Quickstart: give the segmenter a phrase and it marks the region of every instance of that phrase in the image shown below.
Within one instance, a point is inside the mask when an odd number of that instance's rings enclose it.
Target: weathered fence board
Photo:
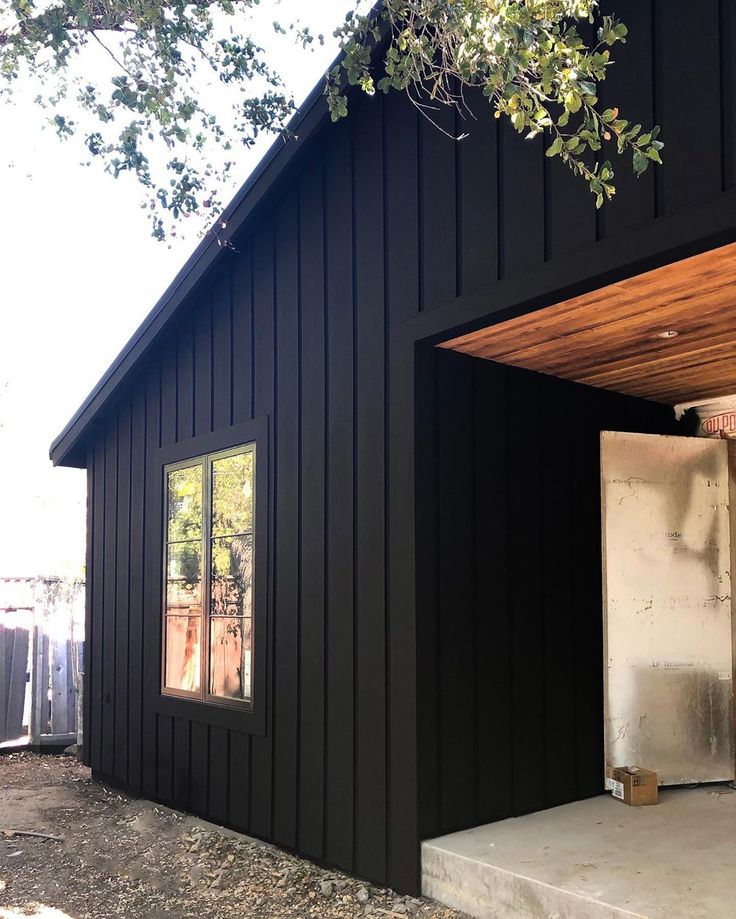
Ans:
[[[9,678],[6,665],[5,642],[5,626],[0,623],[0,742],[5,741],[5,714],[7,710],[7,685]]]
[[[30,744],[34,748],[45,746],[67,746],[77,741],[77,734],[82,726],[78,709],[81,692],[83,642],[76,638],[83,633],[81,598],[83,583],[59,578],[0,578],[0,744],[6,747]]]
[[[68,744],[76,741],[79,674],[81,669],[82,642],[50,639],[38,625],[33,628],[32,637],[27,629],[0,626],[0,742],[20,739],[28,734],[31,746]],[[28,725],[24,721],[27,686],[31,689]]]
[[[34,626],[32,642],[32,680],[30,726],[30,738],[40,738],[44,711],[43,699],[39,698],[39,692],[34,690],[38,676],[43,673],[44,663],[44,638],[38,626]]]
[[[28,669],[29,632],[25,628],[2,628],[1,640],[2,645],[0,649],[5,671],[3,680],[5,705],[0,712],[0,718],[3,722],[0,732],[0,740],[10,740],[23,737],[23,719]]]
[[[67,674],[71,669],[69,662],[70,642],[55,642],[52,647],[51,674],[51,734],[68,733],[68,691]]]
[[[34,631],[34,644],[33,659],[35,663],[35,672],[33,682],[33,691],[30,741],[32,746],[73,743],[76,738],[77,726],[78,691],[83,642],[76,642],[69,639],[51,639],[37,627]]]
[[[49,636],[41,630],[40,637],[42,648],[42,653],[41,666],[37,675],[36,692],[42,695],[41,714],[42,718],[40,735],[49,733],[49,722],[50,712],[48,695],[50,684],[50,657]]]
[[[10,682],[11,678],[13,656],[14,638],[14,629],[6,627],[4,631],[4,640],[2,650],[3,657],[5,662],[5,705],[3,723],[3,727],[7,721],[7,710],[9,699]]]

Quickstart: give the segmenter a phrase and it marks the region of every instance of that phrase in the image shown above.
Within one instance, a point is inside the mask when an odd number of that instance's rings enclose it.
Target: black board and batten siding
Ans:
[[[86,757],[95,772],[120,785],[404,891],[419,887],[419,836],[588,794],[599,742],[599,658],[570,669],[571,643],[550,622],[573,614],[597,589],[593,516],[587,517],[580,580],[570,580],[564,543],[548,539],[551,518],[570,529],[570,506],[554,484],[569,459],[586,488],[575,493],[592,497],[596,475],[593,431],[648,411],[573,388],[555,388],[453,356],[437,357],[425,345],[516,310],[528,309],[733,236],[736,174],[736,14],[732,0],[616,0],[615,9],[632,28],[603,94],[645,123],[661,122],[667,144],[667,166],[635,182],[621,162],[617,204],[596,214],[586,191],[544,153],[543,141],[525,142],[472,98],[477,122],[440,114],[446,128],[471,134],[458,145],[425,122],[402,96],[354,100],[349,120],[315,129],[209,269],[85,432],[89,490]],[[269,419],[268,577],[267,675],[265,732],[257,735],[155,712],[146,701],[143,670],[160,636],[160,574],[151,547],[161,536],[146,525],[151,450],[267,415]],[[553,406],[505,440],[509,418],[557,398],[574,405],[580,424],[564,438]],[[558,740],[547,715],[533,714],[539,696],[576,695]],[[529,583],[533,595],[512,594],[509,577],[522,580],[544,541],[543,579]],[[542,768],[559,766],[572,748],[577,762],[566,787],[539,782]],[[599,647],[598,623],[575,630],[581,652]],[[448,680],[458,662],[486,646],[490,657]],[[533,650],[535,665],[529,682],[518,675]],[[541,464],[541,439],[560,446]],[[485,590],[497,620],[479,614]],[[450,628],[444,610],[462,610]],[[514,638],[522,628],[531,651]]]
[[[420,794],[420,835],[425,838],[567,803],[601,793],[603,753],[603,656],[599,436],[602,429],[658,434],[682,433],[668,407],[433,348],[422,357],[432,393],[418,419],[417,440],[424,458],[417,477],[419,599],[417,604]]]
[[[125,397],[90,439],[88,466],[91,529],[88,697],[88,756],[92,769],[126,787],[374,879],[388,878],[387,793],[385,458],[385,378],[383,308],[378,323],[371,316],[377,299],[383,301],[383,278],[374,269],[383,259],[383,214],[374,208],[375,189],[381,189],[381,109],[360,147],[346,124],[337,129],[335,147],[311,159],[278,202],[184,310]],[[158,645],[160,576],[147,543],[158,536],[144,530],[148,455],[153,449],[255,417],[271,417],[271,494],[258,496],[269,503],[269,643],[268,699],[269,727],[261,737],[153,713],[145,703],[144,650]],[[352,219],[366,231],[359,244],[365,260],[353,267]],[[357,169],[371,175],[369,196],[355,177]]]

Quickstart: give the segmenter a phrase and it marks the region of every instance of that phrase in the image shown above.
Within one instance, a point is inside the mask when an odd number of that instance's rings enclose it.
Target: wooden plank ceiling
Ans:
[[[586,384],[669,404],[674,404],[736,393],[736,243],[657,269],[530,314],[501,323],[444,343],[440,347]]]

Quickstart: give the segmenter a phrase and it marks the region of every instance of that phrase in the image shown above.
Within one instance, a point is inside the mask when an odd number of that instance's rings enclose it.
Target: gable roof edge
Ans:
[[[54,466],[85,467],[84,438],[88,428],[121,387],[130,373],[177,311],[186,297],[224,250],[217,235],[210,229],[152,309],[61,432],[51,444],[49,455]],[[229,239],[237,232],[329,113],[321,80],[309,94],[287,126],[291,139],[277,138],[216,221],[226,221]]]

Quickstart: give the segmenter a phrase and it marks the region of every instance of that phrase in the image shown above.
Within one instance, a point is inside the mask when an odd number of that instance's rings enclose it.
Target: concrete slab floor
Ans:
[[[634,808],[604,796],[426,841],[421,850],[424,894],[482,919],[610,919],[623,916],[677,919],[735,919],[736,915],[736,790],[723,784],[661,790],[659,805]]]

